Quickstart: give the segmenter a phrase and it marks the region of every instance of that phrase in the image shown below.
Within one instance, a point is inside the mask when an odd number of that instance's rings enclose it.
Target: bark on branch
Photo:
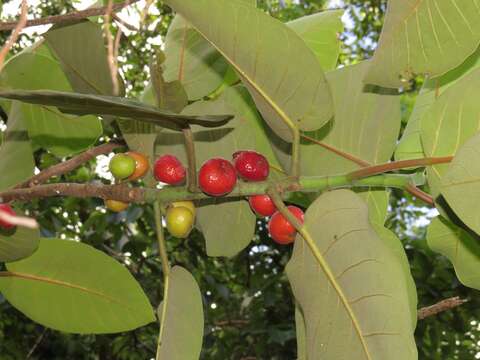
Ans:
[[[465,299],[461,299],[457,296],[443,300],[433,305],[426,307],[420,308],[417,313],[418,320],[421,320],[426,318],[448,310],[452,309],[461,305],[469,301]]]
[[[26,188],[39,185],[45,182],[54,176],[59,176],[74,170],[83,164],[91,160],[99,155],[107,154],[118,148],[125,146],[124,144],[115,142],[110,142],[90,149],[64,162],[59,163],[44,170],[24,182],[17,185],[14,189]]]
[[[72,12],[67,14],[50,16],[42,18],[30,20],[27,21],[25,27],[29,27],[33,26],[53,24],[64,23],[76,20],[80,20],[89,17],[103,15],[107,12],[108,6],[99,7],[91,8],[85,10]],[[13,21],[11,22],[4,22],[0,23],[0,31],[6,31],[14,29],[19,22]],[[112,8],[112,12],[117,12],[126,7],[130,5],[139,1],[140,0],[132,0],[127,3],[120,3],[114,4]]]

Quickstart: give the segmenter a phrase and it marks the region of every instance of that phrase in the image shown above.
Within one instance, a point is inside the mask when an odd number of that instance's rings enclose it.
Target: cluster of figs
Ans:
[[[269,175],[270,167],[266,158],[258,152],[247,150],[233,153],[233,163],[223,158],[213,158],[205,162],[201,167],[198,174],[198,185],[205,194],[214,197],[224,196],[233,191],[239,177],[242,181],[251,182],[265,181]],[[253,211],[260,217],[270,217],[268,224],[268,231],[273,240],[280,244],[289,244],[295,240],[296,232],[294,227],[277,209],[271,198],[265,194],[251,195],[248,200]],[[113,156],[109,164],[109,169],[114,178],[121,182],[138,180],[145,176],[150,166],[148,158],[140,153],[131,151],[124,153],[119,153]],[[180,238],[186,238],[194,226],[196,211],[194,203],[190,201],[173,202],[167,207],[165,219],[168,231],[174,236]],[[157,181],[173,186],[179,186],[184,184],[186,180],[186,169],[177,157],[167,154],[159,157],[155,162],[153,168],[153,175]],[[106,200],[105,204],[108,209],[115,212],[125,211],[129,204],[115,200]],[[288,210],[303,224],[304,212],[296,206],[288,206]],[[0,204],[0,212],[15,216],[15,212],[9,204]],[[16,226],[5,220],[0,219],[0,229],[11,230]]]

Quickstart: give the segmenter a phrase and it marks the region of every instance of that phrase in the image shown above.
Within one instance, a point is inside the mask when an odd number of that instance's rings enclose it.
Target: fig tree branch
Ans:
[[[123,143],[115,142],[110,142],[92,148],[64,162],[52,166],[44,170],[22,183],[15,186],[16,189],[31,187],[36,186],[45,182],[54,176],[59,176],[74,170],[83,164],[91,160],[99,155],[107,154],[118,148],[125,146]]]
[[[21,11],[19,21],[14,24],[16,24],[13,31],[11,35],[0,51],[0,72],[1,72],[6,57],[8,53],[14,44],[17,40],[22,30],[25,26],[27,22],[28,9],[28,5],[27,0],[22,0],[21,7]]]
[[[437,314],[454,308],[460,306],[469,301],[465,299],[461,299],[457,296],[443,300],[433,305],[421,308],[418,310],[417,315],[418,319],[421,320],[426,318]]]
[[[29,27],[33,26],[53,24],[64,23],[84,19],[89,17],[96,16],[105,15],[105,14],[109,6],[105,6],[101,7],[95,7],[80,11],[77,11],[62,15],[55,15],[37,19],[29,20],[26,22],[25,27]],[[9,22],[0,22],[0,31],[6,31],[10,30],[15,29],[18,23],[17,21],[13,21]],[[127,3],[123,2],[114,4],[113,3],[112,12],[117,12],[130,5],[139,1],[140,0],[132,0]]]

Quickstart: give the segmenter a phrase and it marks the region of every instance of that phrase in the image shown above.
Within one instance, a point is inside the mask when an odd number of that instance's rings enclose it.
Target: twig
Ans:
[[[108,0],[108,3],[106,11],[104,15],[104,32],[107,43],[108,61],[113,88],[113,94],[118,97],[119,93],[119,86],[117,73],[118,71],[118,67],[117,60],[115,56],[115,51],[114,40],[110,29],[111,23],[111,16],[113,9],[113,0]]]
[[[432,196],[425,192],[421,190],[412,184],[410,184],[404,189],[406,190],[412,195],[430,205],[435,205],[435,202]]]
[[[22,183],[17,185],[15,189],[25,188],[39,185],[45,182],[53,176],[59,176],[67,173],[77,168],[83,164],[91,160],[99,155],[111,153],[115,149],[125,146],[123,143],[110,142],[90,149],[74,157],[69,160],[50,167],[44,170]]]
[[[33,229],[37,229],[39,226],[36,220],[32,218],[14,215],[11,215],[3,211],[0,211],[0,220],[14,225],[17,226]]]
[[[14,44],[17,40],[22,30],[25,26],[27,22],[28,9],[28,5],[27,0],[22,0],[20,17],[14,28],[14,30],[9,38],[0,51],[0,72],[1,72],[6,57],[8,53]]]
[[[79,20],[90,17],[95,16],[103,15],[106,13],[108,6],[104,6],[102,7],[90,8],[85,10],[72,12],[67,14],[50,16],[42,18],[30,20],[27,21],[24,27],[28,27],[42,25],[64,23],[70,22],[75,20]],[[0,23],[0,31],[5,31],[15,29],[18,23],[16,20],[11,22],[6,22]],[[117,12],[129,5],[139,1],[140,0],[131,0],[128,4],[124,3],[120,3],[114,4],[112,8],[112,12]]]
[[[112,17],[116,22],[122,25],[129,30],[134,31],[139,31],[139,29],[133,25],[120,18],[117,14],[113,14]]]
[[[421,320],[426,318],[437,314],[460,306],[469,301],[465,299],[461,299],[457,296],[455,297],[449,298],[441,301],[433,305],[426,307],[420,308],[417,313],[418,320]]]
[[[144,188],[131,188],[124,184],[116,185],[101,185],[87,184],[65,183],[57,183],[53,184],[41,185],[27,188],[8,190],[0,193],[0,202],[9,202],[14,200],[25,201],[29,201],[33,199],[49,197],[69,196],[81,198],[87,198],[91,197],[115,200],[130,203],[144,203]]]
[[[26,357],[27,360],[30,359],[33,354],[44,338],[48,330],[48,328],[44,328],[43,332],[40,335],[28,353]]]
[[[188,190],[192,192],[196,192],[197,190],[196,158],[195,153],[195,148],[193,134],[190,127],[182,129],[187,156],[188,166]]]

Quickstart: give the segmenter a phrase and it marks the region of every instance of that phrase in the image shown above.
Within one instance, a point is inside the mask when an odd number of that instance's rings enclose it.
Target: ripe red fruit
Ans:
[[[16,215],[16,212],[12,209],[10,205],[6,204],[0,204],[0,212],[6,213],[6,214],[14,216]],[[0,228],[7,229],[11,229],[15,227],[15,225],[11,223],[0,219]]]
[[[272,217],[268,225],[268,228],[270,235],[274,241],[280,244],[284,245],[292,243],[295,239],[296,231],[294,227],[281,213],[277,211]],[[303,211],[299,208],[294,206],[288,206],[288,210],[303,224],[304,220],[304,215]]]
[[[277,209],[271,198],[267,195],[254,195],[249,198],[249,203],[252,209],[259,215],[265,217],[273,215]]]
[[[157,159],[154,165],[154,175],[157,180],[171,185],[178,185],[184,182],[186,175],[186,171],[184,167],[177,157],[170,155],[164,155]]]
[[[263,155],[258,153],[254,151],[240,151],[233,154],[233,158],[236,171],[242,179],[249,181],[263,181],[268,177],[269,173],[269,164],[267,160]]]
[[[232,191],[236,184],[236,173],[234,167],[229,161],[221,158],[214,158],[205,162],[200,169],[199,174],[199,185],[203,192],[212,196],[222,196]]]

